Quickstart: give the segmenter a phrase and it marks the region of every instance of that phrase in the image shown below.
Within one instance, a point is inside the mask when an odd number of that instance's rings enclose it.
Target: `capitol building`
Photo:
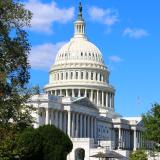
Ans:
[[[110,72],[104,62],[103,55],[99,49],[92,43],[88,39],[85,33],[86,25],[82,15],[82,7],[80,3],[79,11],[77,19],[74,23],[74,34],[70,41],[63,46],[58,52],[56,56],[55,62],[51,67],[49,74],[49,83],[44,87],[45,93],[43,94],[35,95],[30,99],[29,103],[37,108],[39,114],[35,115],[38,123],[34,123],[35,127],[47,124],[52,124],[65,132],[70,138],[73,144],[73,148],[71,152],[67,157],[67,160],[97,160],[96,156],[100,155],[113,159],[123,159],[127,160],[130,152],[144,147],[150,147],[150,143],[144,142],[142,135],[143,125],[140,117],[123,117],[115,111],[114,96],[115,98],[115,89],[111,84],[109,80]]]

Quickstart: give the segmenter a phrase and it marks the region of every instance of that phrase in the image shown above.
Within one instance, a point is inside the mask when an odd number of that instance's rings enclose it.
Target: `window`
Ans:
[[[66,71],[66,79],[68,79],[68,73]]]
[[[76,72],[76,79],[78,79],[78,72]]]
[[[61,73],[61,80],[63,80],[63,73]]]
[[[81,79],[83,79],[83,72],[81,72]]]
[[[71,72],[71,79],[73,79],[73,72]]]
[[[93,80],[93,72],[91,72],[91,80]]]
[[[88,72],[86,72],[86,79],[88,79]]]
[[[83,52],[81,52],[81,56],[83,56]]]
[[[100,82],[102,78],[101,74],[100,73]]]

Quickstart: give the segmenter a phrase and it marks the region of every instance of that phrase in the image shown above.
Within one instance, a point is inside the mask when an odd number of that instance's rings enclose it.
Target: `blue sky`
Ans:
[[[159,95],[160,87],[160,12],[159,8],[160,4],[160,0],[86,0],[88,1],[82,0],[83,10],[83,16],[86,22],[86,28],[87,36],[91,42],[92,42],[101,50],[106,64],[111,71],[110,82],[116,89],[115,103],[116,111],[125,116],[137,116],[148,111],[153,103],[158,102],[160,103],[160,93]],[[29,58],[32,66],[30,84],[35,85],[39,84],[42,87],[48,83],[48,73],[50,66],[54,63],[54,59],[59,48],[73,36],[73,23],[77,15],[77,7],[79,1],[67,0],[25,0],[26,7],[34,13],[31,28],[27,29],[32,47],[31,53]]]

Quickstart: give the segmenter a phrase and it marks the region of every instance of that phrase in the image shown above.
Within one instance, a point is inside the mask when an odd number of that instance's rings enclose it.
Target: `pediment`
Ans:
[[[84,106],[98,110],[96,106],[86,97],[82,97],[78,98],[76,100],[72,101],[72,105],[73,103],[76,104]]]

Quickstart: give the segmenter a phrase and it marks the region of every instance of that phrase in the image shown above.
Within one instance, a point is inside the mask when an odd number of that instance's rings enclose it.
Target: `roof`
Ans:
[[[114,151],[108,151],[107,153],[99,152],[96,154],[89,157],[103,158],[113,158],[120,159],[127,158],[122,155]]]

